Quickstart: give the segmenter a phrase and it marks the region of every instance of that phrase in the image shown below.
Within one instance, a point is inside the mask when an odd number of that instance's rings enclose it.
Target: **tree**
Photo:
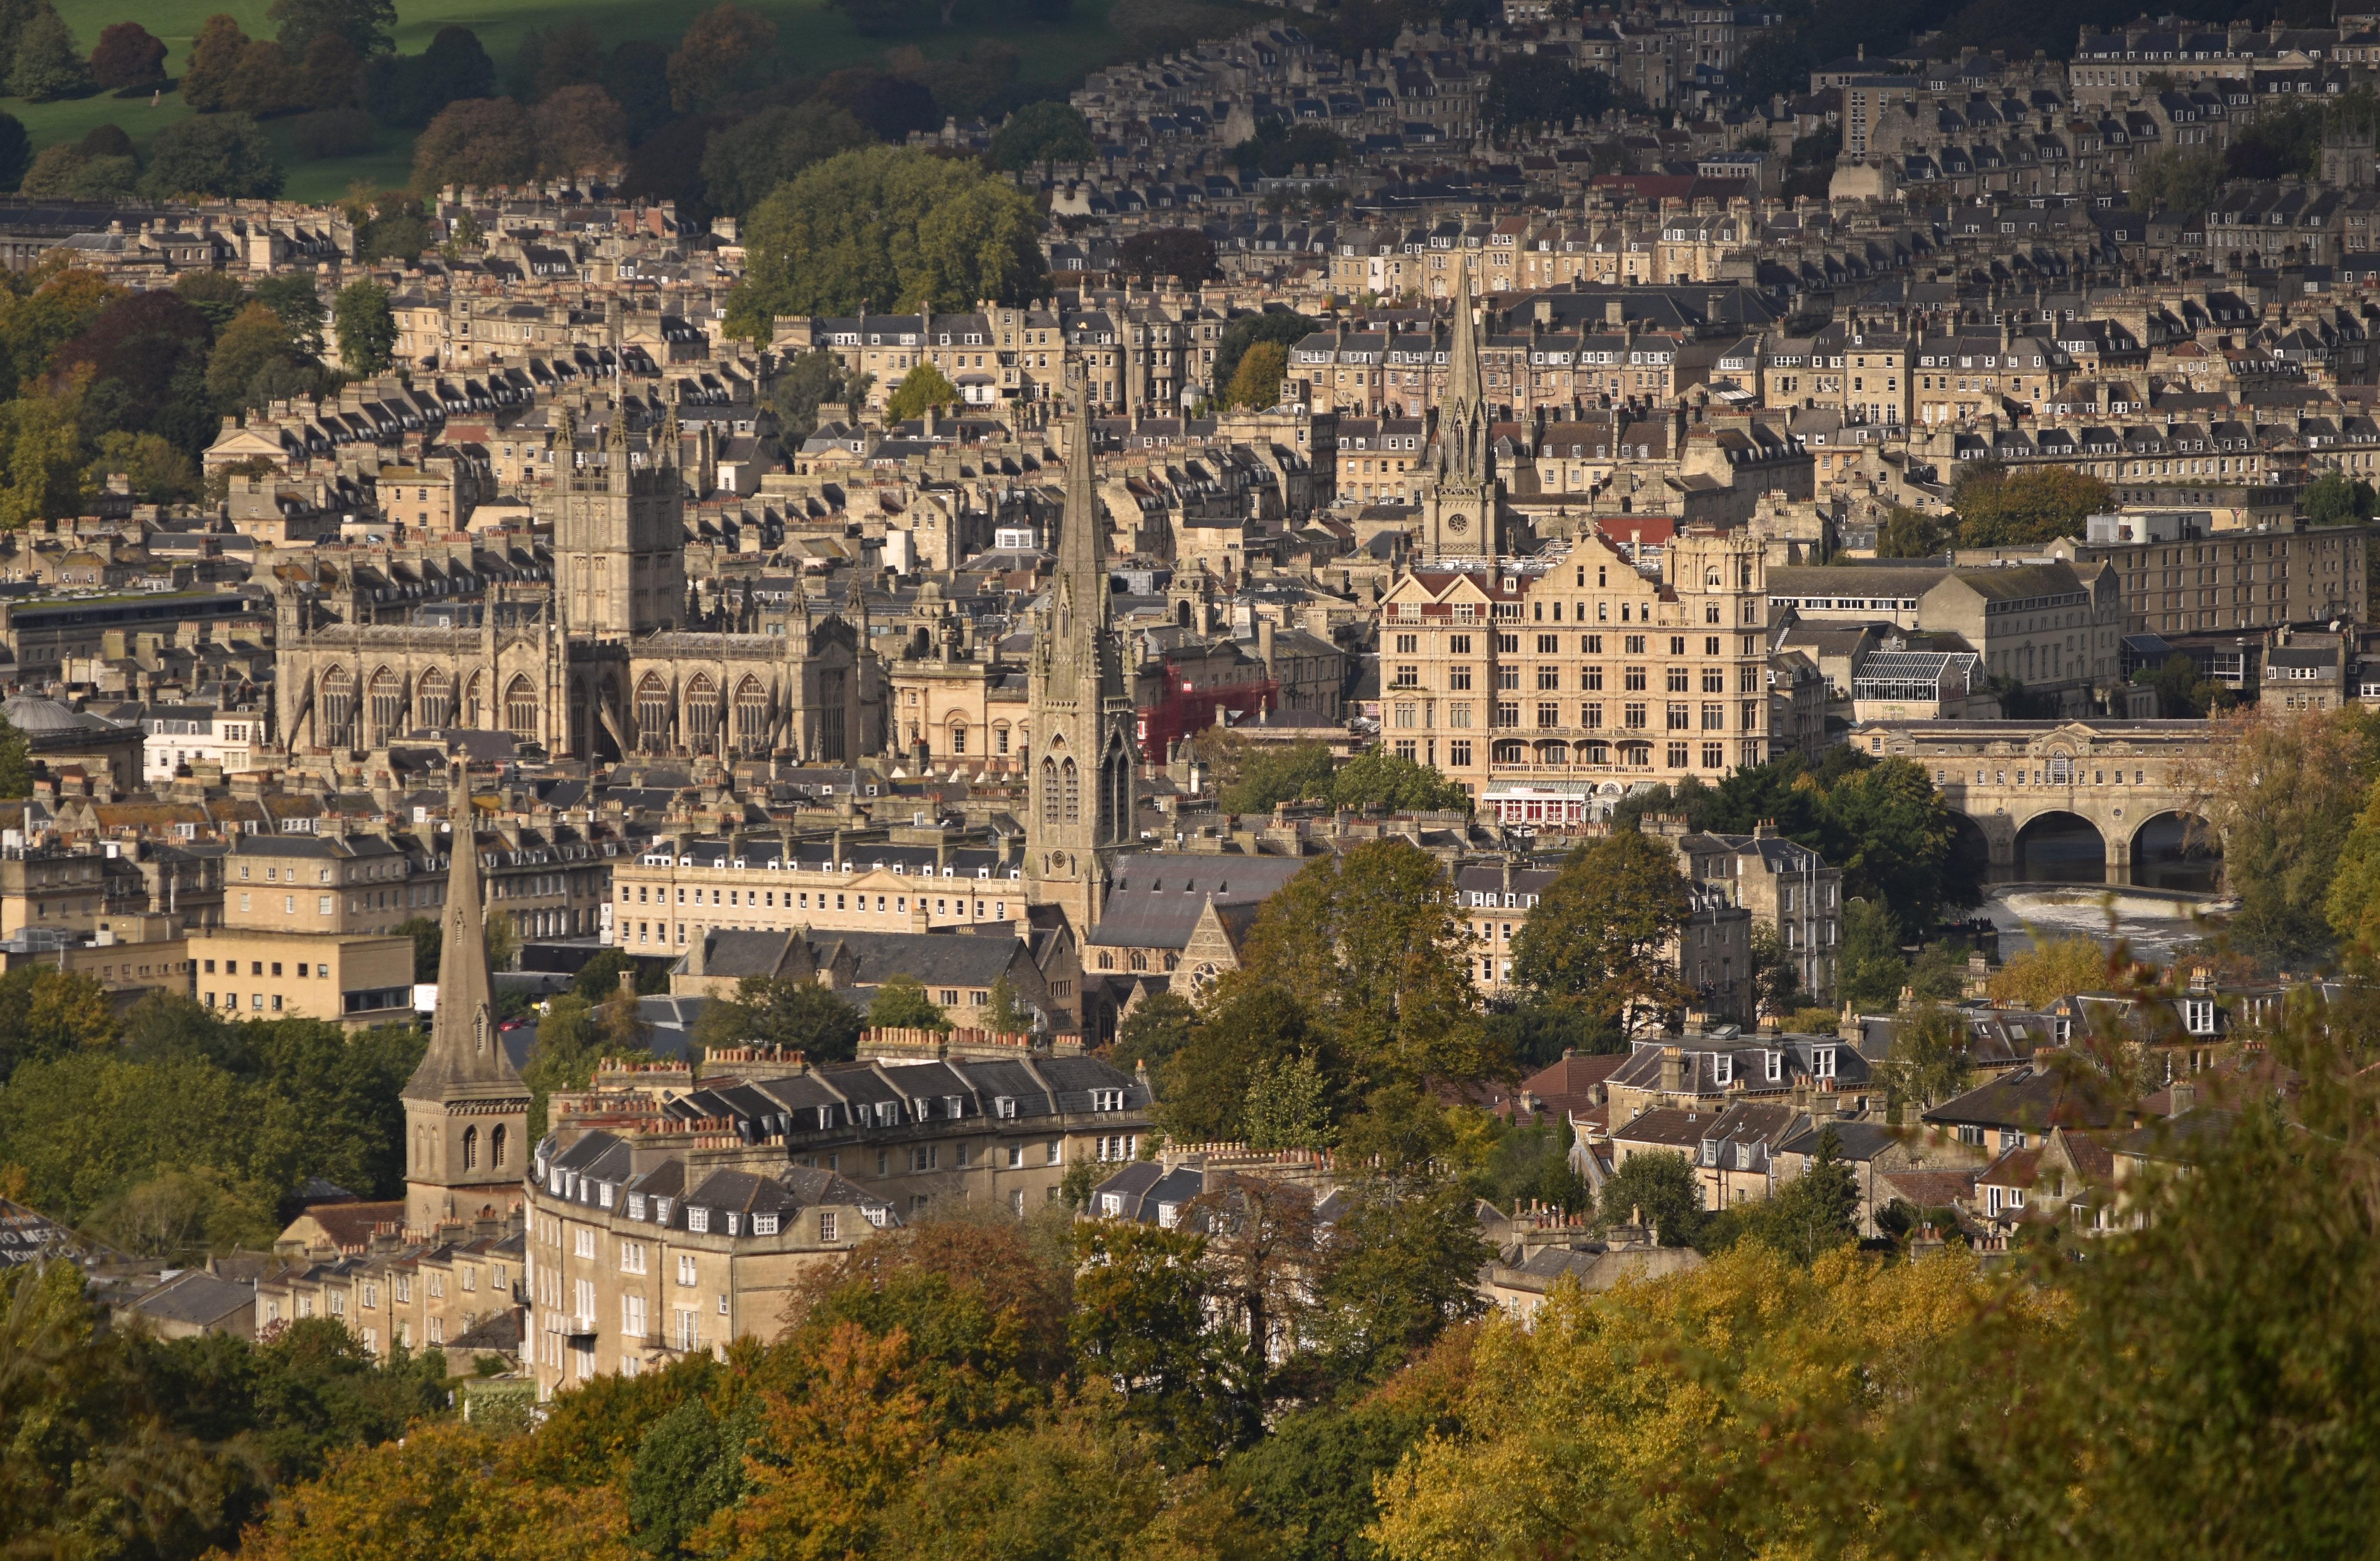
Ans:
[[[1544,999],[1570,1004],[1615,1024],[1623,1035],[1634,1034],[1644,1023],[1682,1007],[1691,993],[1678,972],[1674,945],[1689,912],[1686,886],[1668,842],[1631,830],[1621,830],[1570,855],[1524,922],[1512,943],[1513,979]]]
[[[281,320],[293,350],[310,356],[319,354],[322,346],[322,328],[327,315],[313,277],[300,272],[263,279],[252,289],[255,300],[271,309]]]
[[[1854,1177],[1841,1156],[1840,1137],[1832,1124],[1820,1129],[1815,1153],[1799,1176],[1782,1185],[1767,1198],[1739,1204],[1730,1211],[1739,1234],[1765,1242],[1801,1266],[1810,1265],[1825,1253],[1856,1241],[1859,1196]]]
[[[1160,1077],[1167,1064],[1190,1043],[1196,1014],[1194,1006],[1185,998],[1169,990],[1148,994],[1124,1015],[1119,1026],[1111,1056],[1114,1066],[1130,1071],[1146,1065],[1153,1078]]]
[[[288,360],[290,349],[287,329],[279,316],[262,304],[249,303],[220,333],[208,364],[205,383],[211,400],[226,412],[244,409],[255,403],[260,384],[276,368]]]
[[[895,424],[923,416],[929,409],[951,406],[961,399],[959,390],[930,363],[921,361],[905,374],[888,400],[886,417],[889,424]]]
[[[1803,995],[1800,983],[1800,959],[1772,922],[1758,922],[1751,929],[1751,953],[1755,1008],[1759,1016],[1783,1018],[1796,1010]]]
[[[712,202],[722,212],[745,217],[770,194],[815,163],[869,143],[869,134],[846,110],[820,96],[790,107],[771,107],[713,132],[702,155],[702,175]]]
[[[770,19],[728,1],[698,17],[681,38],[678,49],[669,56],[666,71],[674,106],[682,113],[709,111],[729,95],[749,85],[776,48],[776,26]]]
[[[2232,690],[2204,676],[2197,662],[2184,652],[2175,652],[2160,666],[2136,668],[2131,680],[2134,685],[2154,688],[2158,696],[2157,716],[2166,719],[2198,719],[2232,708],[2238,699]]]
[[[1272,178],[1281,178],[1302,167],[1316,172],[1348,161],[1351,151],[1343,139],[1331,130],[1318,125],[1302,124],[1291,127],[1276,117],[1259,121],[1255,138],[1232,149],[1229,155],[1239,167]]]
[[[142,190],[152,199],[200,197],[261,198],[278,194],[284,175],[269,141],[251,118],[240,113],[200,116],[166,127],[152,141],[150,167],[140,182]]]
[[[540,103],[558,92],[575,87],[599,85],[601,76],[603,60],[601,44],[592,27],[583,17],[574,18],[542,38],[535,79],[530,87],[530,100]]]
[[[1952,1097],[1965,1088],[1973,1068],[1968,1023],[1961,1014],[1936,1002],[1925,1002],[1899,1017],[1893,1024],[1890,1054],[1872,1071],[1887,1090],[1888,1104],[1900,1112],[1902,1121],[1913,1121],[1916,1112]]]
[[[566,175],[608,169],[618,165],[626,156],[625,121],[618,106],[600,86],[582,84],[559,88],[538,103],[532,116],[540,170],[547,175]]]
[[[1709,1217],[1704,1208],[1702,1191],[1690,1162],[1683,1154],[1658,1151],[1632,1153],[1608,1178],[1598,1200],[1597,1227],[1605,1230],[1620,1225],[1642,1224],[1652,1227],[1662,1247],[1695,1246]]]
[[[1318,1150],[1329,1147],[1336,1135],[1331,1126],[1330,1086],[1318,1066],[1315,1055],[1309,1052],[1293,1059],[1259,1059],[1252,1068],[1242,1119],[1245,1140],[1252,1149],[1269,1151],[1297,1148]]]
[[[833,989],[814,982],[795,982],[759,976],[742,978],[734,999],[714,999],[698,1022],[694,1039],[703,1047],[766,1046],[801,1052],[813,1063],[850,1060],[868,1021],[856,1007]]]
[[[1845,893],[1880,898],[1905,926],[1921,929],[1933,925],[1946,904],[1973,904],[1980,896],[1970,865],[1955,853],[1955,823],[1948,804],[1921,766],[1904,758],[1890,758],[1844,773],[1825,790],[1821,814],[1822,855],[1843,870]]]
[[[2374,487],[2367,480],[2350,478],[2334,469],[2325,473],[2305,488],[2300,503],[2311,524],[2323,526],[2360,524],[2373,519],[2375,507]]]
[[[235,18],[226,13],[209,17],[195,38],[182,79],[182,94],[187,104],[203,113],[225,108],[225,92],[250,42]]]
[[[386,289],[367,278],[346,284],[335,296],[333,308],[334,331],[342,365],[349,374],[364,377],[383,372],[391,366],[397,333]]]
[[[291,58],[303,58],[317,38],[326,33],[337,37],[359,58],[390,50],[391,36],[397,18],[394,0],[273,0],[265,16],[277,26],[276,39],[283,51]]]
[[[781,423],[781,436],[789,448],[808,439],[817,427],[821,408],[843,399],[846,373],[841,357],[832,350],[820,347],[783,362],[770,394]]]
[[[989,140],[983,158],[992,169],[1016,173],[1038,165],[1047,171],[1058,163],[1087,162],[1097,153],[1087,119],[1070,105],[1057,100],[1042,100],[1015,110]]]
[[[1447,780],[1435,769],[1376,747],[1358,754],[1341,766],[1330,779],[1328,798],[1336,807],[1381,808],[1399,813],[1426,811],[1471,812],[1471,798],[1459,784]]]
[[[730,334],[761,334],[772,315],[845,311],[869,301],[875,308],[959,309],[986,298],[1014,303],[1035,295],[1044,276],[1038,212],[1020,192],[966,164],[910,151],[879,147],[844,152],[812,166],[760,202],[747,227],[747,273],[730,305]]]
[[[165,79],[166,45],[136,21],[113,22],[103,29],[89,60],[91,79],[103,91],[133,91],[163,85]]]
[[[2332,881],[2377,768],[2369,718],[2357,709],[2283,714],[2254,710],[2222,717],[2214,725],[2205,756],[2184,768],[2195,812],[2221,842],[2226,882],[2241,902],[2228,924],[2231,940],[2241,952],[2283,967],[2310,960],[2329,948],[2333,924],[2325,909]]]
[[[1013,986],[1004,974],[996,978],[988,994],[989,1000],[979,1027],[1002,1034],[1026,1034],[1037,1028],[1035,1013],[1018,1000]]]
[[[1227,814],[1269,814],[1279,803],[1329,797],[1336,769],[1327,745],[1318,742],[1303,742],[1281,746],[1256,746],[1232,734],[1224,743],[1231,752],[1209,758],[1218,765],[1219,805]],[[1236,776],[1222,781],[1221,770],[1236,767]]]
[[[1213,241],[1198,229],[1177,226],[1141,231],[1125,238],[1119,250],[1122,267],[1151,284],[1157,276],[1168,276],[1185,285],[1196,285],[1219,275]]]
[[[1989,992],[1994,1001],[2040,1011],[2065,996],[2108,989],[2112,980],[2109,955],[2098,941],[2085,937],[2037,941],[2008,960],[1990,978]]]
[[[1269,408],[1278,404],[1288,364],[1287,347],[1276,342],[1257,343],[1242,355],[1222,400],[1227,407]]]
[[[1258,342],[1276,342],[1286,347],[1320,329],[1319,322],[1293,311],[1271,310],[1243,315],[1232,320],[1217,345],[1213,370],[1215,386],[1229,386],[1235,379],[1241,356]]]
[[[0,487],[0,528],[19,528],[37,520],[54,520],[79,513],[85,494],[85,462],[79,421],[84,397],[79,386],[66,393],[38,397],[22,397],[0,405],[0,449],[6,449],[6,487]]]
[[[273,115],[301,105],[303,86],[295,62],[269,40],[250,41],[223,87],[223,107],[250,116]]]
[[[1895,504],[1876,532],[1876,555],[1880,559],[1904,559],[1934,557],[1942,553],[1950,538],[1949,527],[1936,517]]]
[[[1357,1177],[1342,1189],[1342,1210],[1330,1230],[1317,1296],[1319,1314],[1315,1326],[1342,1372],[1359,1378],[1375,1376],[1430,1345],[1447,1327],[1478,1317],[1486,1308],[1475,1277],[1494,1253],[1480,1233],[1472,1196],[1459,1182],[1414,1175],[1377,1174]]]
[[[932,1001],[920,980],[910,974],[893,974],[883,980],[868,1008],[868,1025],[873,1028],[905,1028],[946,1031],[953,1027],[943,1009]]]
[[[630,39],[618,43],[606,57],[601,83],[622,109],[631,145],[638,145],[672,118],[671,91],[666,73],[668,52],[663,45],[650,41]]]
[[[517,954],[517,940],[512,917],[509,914],[492,908],[487,913],[484,925],[484,936],[491,970],[503,971],[511,969]]]
[[[1479,1021],[1476,993],[1471,983],[1470,941],[1455,891],[1435,859],[1402,839],[1389,839],[1318,859],[1268,900],[1244,941],[1241,966],[1219,983],[1228,997],[1270,984],[1306,1006],[1326,1040],[1317,1050],[1346,1095],[1360,1097],[1381,1086],[1481,1078],[1500,1066]]]
[[[1953,487],[1951,502],[1959,521],[1958,537],[1961,545],[1971,548],[2025,546],[2081,534],[2083,519],[2113,508],[2114,493],[2104,481],[2060,466],[2011,474],[1994,466],[1963,468]]]
[[[1900,950],[1900,928],[1890,910],[1876,899],[1859,898],[1846,902],[1842,949],[1837,963],[1835,988],[1839,999],[1861,1012],[1892,1011],[1908,979],[1908,966]]]
[[[71,30],[54,9],[45,5],[27,18],[18,35],[13,62],[7,75],[8,92],[36,103],[50,102],[79,92],[91,85],[90,69]]]
[[[1560,130],[1577,120],[1599,117],[1613,107],[1620,95],[1612,77],[1600,70],[1576,68],[1569,58],[1549,53],[1536,54],[1514,52],[1506,54],[1490,72],[1481,102],[1482,116],[1500,136],[1518,129]]]
[[[372,112],[383,121],[399,126],[421,127],[453,102],[494,98],[497,88],[496,67],[477,35],[468,28],[451,25],[441,29],[419,55],[375,54],[365,59],[366,96]]]
[[[533,175],[537,161],[535,133],[526,111],[509,98],[456,101],[440,111],[430,122],[416,143],[412,187],[425,197],[447,186],[489,188],[524,183]]]
[[[2178,147],[2140,159],[2134,170],[2131,197],[2134,209],[2147,212],[2204,213],[2213,207],[2227,178],[2223,153],[2213,147],[2185,149]]]
[[[1092,1218],[1076,1226],[1073,1240],[1080,1265],[1069,1333],[1075,1352],[1086,1370],[1112,1384],[1124,1401],[1124,1410],[1186,1446],[1194,1456],[1212,1457],[1245,1436],[1253,1412],[1247,1374],[1255,1366],[1240,1336],[1218,1333],[1206,1325],[1210,1295],[1205,1271],[1206,1237],[1190,1230]]]
[[[31,792],[30,740],[7,720],[4,714],[0,714],[0,799],[22,799],[30,796]]]
[[[0,114],[0,191],[15,190],[20,187],[31,157],[30,140],[21,122],[11,115]]]
[[[414,942],[414,980],[419,983],[434,983],[438,981],[443,955],[443,927],[436,920],[417,916],[397,924],[392,930],[393,934],[409,937]]]
[[[905,143],[911,133],[939,131],[944,118],[929,90],[916,79],[875,69],[851,67],[831,73],[820,85],[818,98],[844,111],[875,138],[896,146]]]

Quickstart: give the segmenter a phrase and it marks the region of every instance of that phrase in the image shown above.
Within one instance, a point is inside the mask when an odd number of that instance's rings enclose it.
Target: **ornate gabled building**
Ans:
[[[1115,856],[1135,841],[1137,748],[1135,707],[1124,672],[1123,639],[1112,625],[1102,526],[1093,472],[1093,430],[1087,385],[1077,402],[1068,447],[1065,498],[1056,571],[1045,605],[1036,609],[1028,683],[1028,713],[1033,743],[1034,782],[1026,824],[1026,874],[1032,901],[1062,907],[1079,944],[1098,922]]]
[[[686,490],[675,408],[668,405],[638,439],[632,398],[617,393],[601,408],[586,396],[559,407],[554,471],[538,503],[553,526],[552,553],[476,551],[458,561],[441,544],[434,585],[409,550],[384,546],[345,551],[274,571],[279,603],[277,741],[294,756],[355,761],[413,731],[447,728],[506,731],[554,758],[607,761],[638,755],[789,756],[803,762],[845,762],[880,751],[886,728],[882,672],[868,650],[864,596],[856,601],[858,622],[798,602],[791,617],[765,633],[748,591],[690,592],[685,568]],[[601,434],[582,439],[581,422],[601,413]]]
[[[518,1201],[527,1145],[530,1094],[505,1053],[497,1023],[486,939],[472,802],[466,777],[459,768],[451,776],[449,889],[443,912],[439,999],[425,1056],[402,1093],[407,1144],[406,1226],[414,1232],[502,1214]]]

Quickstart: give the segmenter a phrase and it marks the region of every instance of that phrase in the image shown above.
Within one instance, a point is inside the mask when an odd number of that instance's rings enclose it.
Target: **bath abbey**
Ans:
[[[862,651],[868,624],[863,587],[848,579],[842,609],[811,599],[795,577],[731,588],[688,578],[682,430],[675,405],[617,390],[558,402],[549,455],[562,468],[536,490],[537,522],[552,538],[492,552],[464,540],[303,550],[270,572],[277,610],[276,738],[295,761],[356,762],[417,731],[499,730],[556,759],[607,762],[648,754],[839,763],[877,750],[883,728],[881,688]]]

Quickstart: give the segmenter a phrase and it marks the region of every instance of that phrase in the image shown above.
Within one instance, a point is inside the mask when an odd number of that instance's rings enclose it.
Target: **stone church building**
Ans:
[[[557,407],[556,472],[537,496],[540,517],[553,525],[552,551],[493,552],[458,543],[312,551],[271,572],[278,610],[275,737],[293,758],[358,759],[414,732],[452,728],[505,731],[552,758],[606,762],[640,755],[710,755],[724,760],[784,754],[800,762],[841,763],[882,751],[885,729],[884,673],[868,647],[867,604],[856,585],[851,611],[813,611],[807,598],[765,624],[752,596],[722,586],[698,589],[686,578],[686,483],[679,468],[680,432],[674,405],[639,430],[638,400],[619,394],[601,406],[584,395]]]

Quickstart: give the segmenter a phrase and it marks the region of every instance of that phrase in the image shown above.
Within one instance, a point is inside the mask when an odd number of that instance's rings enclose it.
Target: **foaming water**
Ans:
[[[1982,910],[1999,929],[1999,951],[2003,960],[2032,946],[2028,926],[2046,938],[2089,937],[2109,947],[2119,938],[2128,940],[2138,953],[2155,959],[2168,958],[2183,947],[2213,935],[2224,915],[2237,907],[2235,900],[2182,891],[2097,885],[2012,884],[1988,889]]]

